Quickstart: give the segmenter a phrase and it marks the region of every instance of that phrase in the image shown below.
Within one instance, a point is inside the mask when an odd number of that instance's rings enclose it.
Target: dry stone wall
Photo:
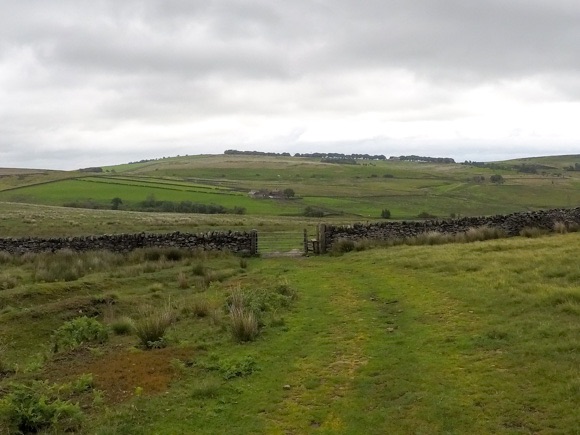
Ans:
[[[137,234],[124,234],[58,238],[0,238],[0,250],[13,254],[35,253],[42,252],[53,252],[65,249],[76,251],[107,250],[114,252],[128,252],[136,249],[156,247],[161,248],[175,248],[230,251],[236,253],[242,253],[252,255],[256,253],[257,245],[257,235],[255,231],[247,232],[233,232],[213,232],[196,234],[177,232],[162,234],[141,233]]]
[[[343,239],[356,241],[365,239],[380,240],[387,240],[413,237],[423,233],[434,231],[446,234],[454,234],[463,233],[471,229],[485,226],[499,228],[505,231],[508,236],[519,235],[521,230],[526,227],[534,227],[552,231],[556,222],[561,222],[568,225],[575,224],[580,226],[580,207],[569,209],[557,209],[482,217],[466,217],[457,219],[441,220],[412,221],[392,222],[388,221],[368,224],[357,224],[345,226],[322,225],[319,237],[326,250],[330,249],[337,240]]]

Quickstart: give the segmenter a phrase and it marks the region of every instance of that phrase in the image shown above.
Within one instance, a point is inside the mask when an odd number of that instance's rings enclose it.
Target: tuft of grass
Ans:
[[[67,250],[63,250],[53,254],[39,254],[35,265],[34,276],[34,281],[41,282],[74,281],[84,276],[86,272],[86,268],[78,253]]]
[[[257,337],[259,333],[259,326],[257,317],[254,312],[243,307],[235,306],[230,309],[231,331],[235,340],[242,342],[254,341]]]
[[[296,289],[289,284],[288,280],[284,280],[278,284],[275,289],[275,291],[279,294],[287,297],[292,300],[293,300],[297,299],[298,295]]]
[[[205,276],[206,272],[206,267],[203,262],[199,262],[195,264],[192,269],[192,273],[196,276]]]
[[[221,382],[214,378],[205,378],[199,379],[196,384],[191,387],[190,397],[194,399],[204,399],[215,398],[218,394],[219,390],[221,386]]]
[[[568,231],[567,225],[563,222],[559,221],[557,222],[555,222],[553,228],[554,232],[560,234],[566,234]]]
[[[520,232],[520,236],[528,238],[535,238],[543,236],[547,234],[548,234],[548,230],[543,229],[536,227],[524,227]]]
[[[350,252],[355,250],[355,243],[353,240],[347,239],[339,239],[332,245],[330,253],[332,254],[339,255],[345,253]]]
[[[195,288],[201,291],[204,291],[208,289],[210,282],[210,278],[204,275],[205,276],[195,276],[194,279],[193,284]]]
[[[161,283],[157,282],[152,284],[148,287],[148,290],[153,293],[158,292],[160,292],[164,290],[164,285]]]
[[[437,245],[449,243],[453,240],[453,236],[449,234],[444,234],[440,232],[436,231],[430,231],[418,235],[410,240],[409,244],[416,245]]]
[[[1,274],[0,275],[0,290],[7,290],[12,289],[18,286],[19,285],[20,277],[14,274],[10,274],[5,272]]]
[[[190,302],[188,303],[188,307],[191,311],[194,316],[202,318],[209,316],[214,308],[211,302],[207,296],[198,294],[191,298]]]
[[[182,271],[180,272],[179,272],[177,280],[178,286],[181,289],[187,289],[189,286],[189,280],[186,274]]]
[[[133,330],[133,323],[131,319],[127,317],[122,317],[113,321],[110,326],[115,335],[129,335]]]
[[[166,346],[165,335],[168,330],[176,320],[176,316],[169,300],[164,307],[158,308],[154,308],[150,306],[141,307],[138,318],[133,320],[133,330],[139,339],[141,346],[147,349],[157,348]]]
[[[495,227],[483,226],[476,228],[471,228],[466,232],[461,235],[457,235],[457,239],[464,242],[468,243],[478,241],[483,241],[503,238],[507,237],[507,233],[503,229]]]
[[[182,250],[177,248],[170,248],[165,251],[165,257],[168,261],[172,262],[176,262],[181,260],[184,258],[184,254]]]

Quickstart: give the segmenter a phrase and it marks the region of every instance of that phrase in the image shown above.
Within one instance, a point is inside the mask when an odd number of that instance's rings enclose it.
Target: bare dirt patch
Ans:
[[[46,366],[45,377],[53,382],[61,382],[74,379],[83,374],[92,373],[95,388],[104,392],[105,400],[109,403],[119,403],[131,398],[137,394],[152,395],[163,393],[168,389],[169,385],[175,374],[172,364],[172,360],[180,360],[187,363],[192,360],[194,353],[192,349],[184,348],[173,348],[155,349],[146,351],[124,346],[119,346],[101,351],[84,348],[57,356]]]

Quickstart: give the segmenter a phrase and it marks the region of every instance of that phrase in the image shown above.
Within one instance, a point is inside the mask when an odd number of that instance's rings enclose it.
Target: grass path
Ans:
[[[342,266],[339,258],[330,265],[328,259],[309,259],[288,274],[293,282],[306,284],[301,287],[300,315],[289,320],[292,349],[286,349],[288,360],[277,371],[280,386],[289,385],[271,412],[264,413],[268,433],[293,434],[314,432],[327,433],[375,433],[555,433],[562,429],[576,434],[580,428],[580,418],[566,413],[566,406],[577,397],[578,374],[577,353],[568,354],[567,375],[572,382],[569,388],[551,369],[556,369],[558,355],[550,350],[535,351],[529,346],[541,344],[532,335],[535,321],[547,330],[558,323],[557,312],[535,317],[533,309],[522,305],[521,294],[507,291],[522,272],[516,274],[504,269],[504,280],[498,282],[492,272],[503,266],[491,260],[487,266],[470,269],[467,261],[462,263],[465,246],[432,249],[433,263],[424,258],[424,268],[413,268],[413,250],[407,249],[402,257],[387,251],[352,255]],[[578,323],[570,323],[557,334],[574,334],[578,329]],[[528,268],[531,274],[535,266],[532,262]]]
[[[299,289],[302,296],[300,311],[304,313],[288,331],[297,350],[287,352],[296,356],[288,365],[283,384],[290,386],[273,412],[267,415],[267,433],[306,433],[314,430],[331,433],[354,433],[364,427],[371,433],[398,433],[420,429],[428,433],[443,431],[441,415],[448,408],[457,409],[456,399],[452,398],[450,381],[461,368],[456,355],[428,354],[425,350],[439,345],[439,341],[451,335],[463,313],[463,307],[457,307],[458,302],[445,297],[434,297],[411,276],[399,277],[396,285],[390,284],[388,269],[372,275],[364,273],[351,260],[348,265],[316,274],[321,265],[318,259],[314,259],[300,267],[293,276],[298,282],[307,281],[309,288]],[[430,414],[425,414],[426,399],[436,402]],[[415,301],[415,294],[422,294],[427,306]],[[437,384],[436,399],[429,397],[433,394],[431,382]],[[469,328],[473,321],[467,318],[461,327]],[[466,428],[471,426],[470,422],[463,422]]]
[[[221,361],[251,356],[260,368],[248,376],[229,380],[209,379],[215,387],[202,398],[192,396],[192,391],[203,389],[205,372],[187,370],[167,395],[153,397],[123,412],[114,429],[90,432],[102,434],[140,433],[259,434],[579,434],[580,372],[580,297],[578,262],[580,234],[534,240],[516,239],[471,244],[422,247],[396,247],[349,254],[341,257],[250,259],[249,272],[240,285],[258,287],[267,282],[287,281],[300,295],[281,328],[266,328],[258,341],[246,344],[225,343],[223,347],[209,345],[206,351]]]

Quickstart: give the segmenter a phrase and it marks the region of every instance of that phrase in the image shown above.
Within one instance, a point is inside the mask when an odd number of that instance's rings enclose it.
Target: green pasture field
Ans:
[[[580,155],[576,154],[576,155],[548,156],[538,157],[524,158],[518,159],[508,160],[502,163],[511,164],[540,164],[560,169],[566,168],[570,166],[574,166],[575,163],[580,163]]]
[[[318,208],[331,217],[339,216],[352,222],[379,218],[383,209],[389,209],[393,219],[414,219],[422,211],[444,219],[452,215],[468,216],[502,214],[528,210],[577,206],[580,202],[580,172],[561,170],[575,162],[576,156],[545,157],[506,162],[506,165],[525,163],[551,164],[554,168],[539,174],[523,174],[514,170],[482,168],[459,164],[433,164],[396,161],[361,161],[356,165],[331,164],[305,158],[219,155],[202,155],[159,159],[149,162],[106,167],[102,174],[86,174],[61,172],[25,175],[7,174],[0,178],[0,201],[24,202],[51,205],[92,201],[109,208],[114,197],[120,197],[123,201],[121,208],[131,208],[151,195],[160,201],[189,201],[223,206],[227,208],[244,207],[248,215],[267,216],[302,215],[307,206]],[[292,188],[297,196],[291,200],[255,199],[246,195],[252,190],[282,190]],[[489,181],[492,174],[502,174],[505,182],[499,186]],[[476,182],[482,175],[484,182]],[[75,180],[61,180],[68,177]]]
[[[15,190],[0,192],[0,200],[33,203],[48,205],[62,205],[73,202],[93,201],[110,208],[111,200],[116,197],[122,198],[124,206],[134,206],[152,196],[157,200],[178,202],[189,201],[196,203],[221,205],[227,208],[244,207],[248,214],[266,215],[285,214],[298,214],[301,209],[291,201],[272,201],[253,199],[244,193],[200,191],[196,188],[188,189],[184,186],[173,186],[165,184],[139,185],[119,181],[114,183],[104,178],[93,182],[91,177],[72,180],[67,180],[27,187]]]
[[[109,183],[115,184],[116,183],[129,185],[146,186],[151,186],[155,187],[160,186],[170,188],[182,188],[183,190],[218,191],[229,191],[230,189],[222,186],[202,184],[187,181],[148,177],[133,176],[133,177],[114,176],[106,175],[108,176],[92,177],[85,177],[82,179],[96,182]]]
[[[71,402],[79,402],[84,416],[75,431],[90,434],[266,433],[387,434],[457,434],[580,433],[580,273],[577,260],[580,254],[580,232],[532,239],[521,238],[432,246],[400,246],[322,257],[240,259],[229,255],[191,254],[171,260],[145,252],[119,256],[97,252],[58,263],[58,256],[1,257],[0,289],[1,376],[0,433],[8,433],[14,422],[9,393],[14,384],[43,380],[61,385],[89,377],[92,382],[82,389],[61,386],[61,395],[72,394]],[[117,335],[125,315],[134,318],[143,306],[165,307],[168,302],[178,317],[167,333],[164,349],[144,350],[133,333]],[[103,343],[92,343],[64,353],[51,350],[54,331],[82,314],[91,315],[109,329],[109,339]],[[231,336],[227,302],[239,291],[261,302],[261,329],[255,341],[239,343]],[[58,280],[58,274],[73,266],[78,276],[68,281]],[[196,315],[203,300],[213,308],[205,316]],[[198,287],[200,276],[213,277],[208,287]],[[46,426],[45,433],[59,432]]]

